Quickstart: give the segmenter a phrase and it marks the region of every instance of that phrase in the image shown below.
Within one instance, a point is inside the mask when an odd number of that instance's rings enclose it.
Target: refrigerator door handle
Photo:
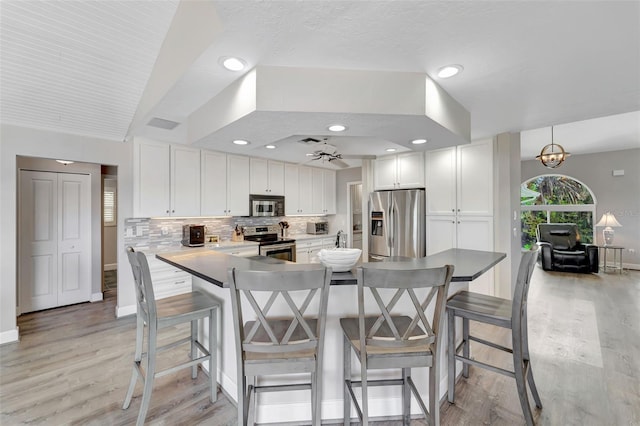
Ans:
[[[387,235],[389,251],[390,255],[393,255],[393,236],[394,224],[393,211],[393,207],[392,203],[390,203],[388,212],[387,216],[388,218]]]

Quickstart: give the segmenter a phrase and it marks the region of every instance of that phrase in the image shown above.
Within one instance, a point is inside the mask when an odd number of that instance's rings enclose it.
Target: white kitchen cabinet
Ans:
[[[312,206],[311,213],[316,214],[336,214],[336,171],[314,168],[312,172],[311,180]]]
[[[268,160],[260,158],[250,158],[250,194],[273,195],[284,195],[285,180],[284,173],[284,163],[277,161]]]
[[[453,214],[467,216],[488,216],[493,215],[493,145],[491,140],[486,140],[465,145],[426,152],[427,215],[449,215]]]
[[[478,250],[493,250],[493,217],[458,217],[454,215],[432,215],[426,217],[427,249],[427,255],[431,255],[452,248],[460,248]]]
[[[493,212],[493,145],[491,139],[467,145],[426,152],[426,200],[427,204],[426,229],[427,256],[452,248],[494,251]],[[494,295],[493,272],[489,271],[472,283],[471,291]]]
[[[202,150],[202,165],[201,216],[249,216],[249,157],[235,156],[217,152]]]
[[[249,157],[238,156],[234,155],[227,155],[227,214],[234,216],[249,216],[250,212],[249,205],[249,194],[250,188],[249,175],[250,173],[249,169],[250,165]]]
[[[200,216],[200,150],[182,146],[137,139],[134,144],[134,217],[189,216]]]
[[[285,202],[285,214],[290,215],[311,214],[312,210],[312,198],[311,183],[312,169],[308,167],[293,165],[295,164],[285,164],[284,168],[285,184],[284,190]]]
[[[323,240],[320,238],[316,239],[310,239],[299,241],[301,240],[296,241],[296,263],[319,263],[319,260],[317,256],[318,252],[323,248]]]
[[[146,253],[146,255],[154,290],[154,295],[156,299],[161,299],[172,296],[185,293],[192,291],[192,278],[191,274],[183,271],[163,261],[158,260],[155,256],[155,253]]]
[[[296,240],[296,263],[320,263],[318,256],[319,251],[323,249],[330,249],[335,247],[335,236],[329,237],[320,237],[301,240]]]
[[[388,190],[399,189],[420,188],[425,186],[424,177],[424,154],[421,152],[411,152],[382,157],[376,159],[374,165],[374,186],[376,190]]]
[[[202,177],[201,182],[201,216],[223,216],[228,214],[227,203],[227,155],[223,153],[203,150],[201,156],[202,163],[201,168]]]

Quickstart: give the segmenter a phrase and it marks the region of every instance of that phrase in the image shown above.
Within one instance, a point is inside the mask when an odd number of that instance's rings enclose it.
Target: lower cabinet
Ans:
[[[165,262],[158,260],[154,254],[147,254],[147,259],[153,284],[155,299],[162,299],[167,297],[185,293],[192,291],[192,275],[181,270]]]
[[[468,216],[462,217],[453,215],[449,216],[427,215],[426,220],[426,230],[427,256],[452,248],[493,251],[494,247],[493,226],[493,217],[485,216]],[[481,294],[494,295],[493,268],[469,284],[470,290]]]
[[[325,237],[323,238],[316,238],[304,240],[296,240],[296,263],[320,263],[318,256],[319,251],[323,249],[335,248],[335,237]]]

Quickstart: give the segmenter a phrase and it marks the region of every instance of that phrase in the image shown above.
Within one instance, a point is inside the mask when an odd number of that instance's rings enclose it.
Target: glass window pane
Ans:
[[[522,248],[529,250],[533,244],[537,242],[536,231],[538,223],[547,223],[546,211],[523,211],[521,214],[521,224],[522,228],[521,237],[521,242]]]
[[[552,211],[550,214],[550,223],[577,223],[580,234],[582,243],[589,244],[593,243],[593,219],[592,212],[556,212]]]

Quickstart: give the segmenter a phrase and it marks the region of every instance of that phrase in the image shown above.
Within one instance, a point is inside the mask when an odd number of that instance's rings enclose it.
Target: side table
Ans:
[[[603,259],[603,271],[606,272],[608,268],[615,270],[619,270],[621,275],[623,270],[622,261],[622,256],[624,247],[618,246],[608,246],[604,245],[602,246],[598,246],[600,253],[604,255],[600,257],[604,258]],[[609,250],[613,250],[613,265],[609,266],[607,263],[607,254]]]

